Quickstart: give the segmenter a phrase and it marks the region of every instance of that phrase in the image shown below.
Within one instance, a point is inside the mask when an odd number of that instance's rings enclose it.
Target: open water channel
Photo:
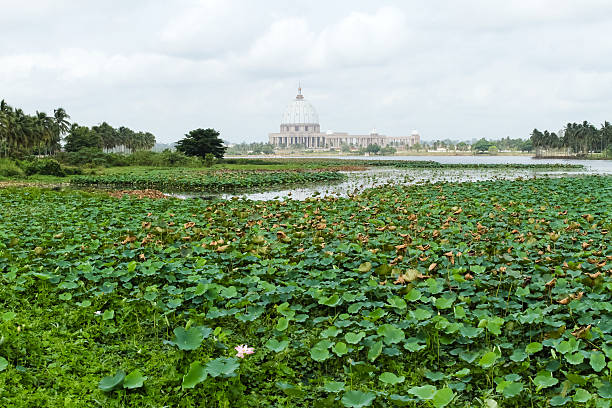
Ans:
[[[606,160],[586,160],[536,159],[526,156],[376,156],[364,158],[368,160],[426,160],[436,161],[443,164],[465,163],[474,164],[581,164],[586,167],[582,170],[549,171],[534,169],[411,169],[389,168],[374,168],[363,171],[345,172],[349,178],[345,181],[325,185],[317,184],[313,185],[295,186],[291,188],[261,190],[245,193],[236,193],[216,195],[220,198],[229,199],[235,197],[253,200],[289,199],[302,200],[310,197],[339,196],[344,197],[357,194],[368,188],[401,184],[433,183],[441,181],[456,182],[543,177],[561,177],[585,174],[612,174],[612,161]],[[190,198],[211,197],[211,194],[185,192],[187,193],[169,193],[167,195],[182,198]],[[363,160],[364,156],[341,156],[336,158],[351,160]],[[305,156],[299,158],[331,158],[328,156]],[[289,156],[285,158],[298,158],[295,156]]]

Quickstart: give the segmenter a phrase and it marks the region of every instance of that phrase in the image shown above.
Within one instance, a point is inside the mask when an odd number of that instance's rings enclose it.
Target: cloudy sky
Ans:
[[[556,130],[569,121],[589,120],[597,125],[612,118],[612,0],[531,0],[333,1],[218,0],[164,1],[0,0],[0,97],[28,112],[64,107],[79,124],[92,125],[102,122],[153,132],[161,142],[174,142],[196,127],[212,127],[220,130],[224,139],[233,142],[267,141],[267,132],[277,131],[284,107],[294,98],[299,80],[305,96],[318,110],[322,130],[368,133],[372,128],[391,136],[407,135],[418,128],[424,140],[517,137],[526,138],[533,127]]]

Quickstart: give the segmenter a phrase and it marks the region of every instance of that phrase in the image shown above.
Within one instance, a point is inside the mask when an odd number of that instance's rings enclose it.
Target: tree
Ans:
[[[482,138],[472,145],[473,150],[480,152],[484,152],[488,151],[491,146],[494,144],[490,142],[485,139],[486,138]]]
[[[379,145],[375,144],[370,144],[365,148],[365,152],[369,153],[378,154],[381,148]]]
[[[66,140],[65,150],[69,152],[75,152],[85,148],[96,148],[101,149],[103,146],[103,141],[99,134],[91,130],[85,126],[79,126],[77,123],[73,123],[65,140]]]
[[[70,128],[70,122],[67,120],[71,118],[62,107],[61,107],[54,110],[53,123],[54,121],[53,137],[49,146],[50,150],[52,154],[60,150],[60,143],[62,136],[68,132]]]
[[[460,151],[465,151],[469,150],[469,145],[465,142],[460,142],[456,145],[456,149]]]
[[[199,128],[191,131],[184,138],[177,142],[176,146],[176,150],[182,152],[186,155],[191,156],[198,156],[204,158],[208,152],[212,154],[217,158],[223,158],[223,156],[227,147],[223,145],[223,141],[219,137],[220,133],[212,128],[203,129]]]

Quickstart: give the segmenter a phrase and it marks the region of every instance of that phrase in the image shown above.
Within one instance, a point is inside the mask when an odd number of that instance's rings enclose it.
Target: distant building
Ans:
[[[391,137],[378,133],[375,129],[368,134],[352,135],[345,132],[335,132],[329,131],[321,133],[318,115],[311,103],[305,100],[299,86],[296,98],[289,103],[281,119],[280,132],[269,134],[269,143],[275,146],[282,147],[300,145],[310,149],[320,149],[339,148],[344,144],[356,147],[366,147],[372,143],[380,146],[409,147],[420,142],[420,134],[415,130],[408,136],[401,136]]]

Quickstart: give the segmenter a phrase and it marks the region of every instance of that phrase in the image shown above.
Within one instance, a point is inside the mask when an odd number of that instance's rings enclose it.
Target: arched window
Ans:
[[[299,126],[295,126],[295,131],[299,131]]]
[[[305,131],[308,131],[308,126],[305,126]]]

